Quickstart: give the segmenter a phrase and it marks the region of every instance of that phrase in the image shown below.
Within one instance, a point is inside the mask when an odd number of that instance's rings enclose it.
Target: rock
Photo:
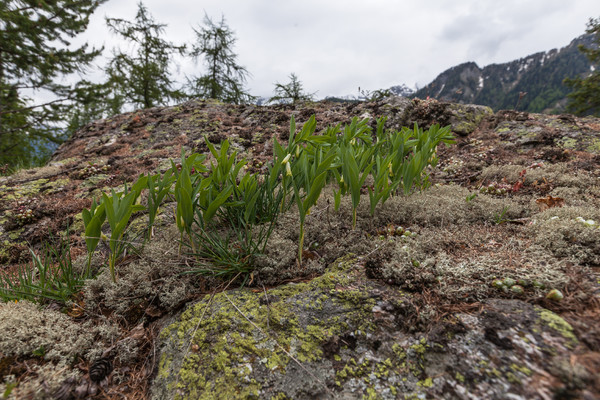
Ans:
[[[486,106],[468,104],[464,105],[463,104],[451,103],[448,107],[447,111],[450,115],[449,122],[451,124],[453,132],[460,136],[466,136],[475,131],[479,125],[485,118],[492,117],[494,114],[491,108]]]
[[[492,109],[486,106],[441,102],[431,99],[424,100],[418,99],[413,99],[409,108],[405,104],[405,100],[399,103],[406,106],[400,108],[403,112],[403,124],[411,126],[415,123],[422,127],[427,127],[433,124],[438,124],[442,126],[451,125],[453,132],[460,136],[466,136],[474,132],[484,119],[489,118],[494,116]]]
[[[570,325],[554,313],[517,300],[488,300],[479,312],[468,314],[457,312],[434,324],[429,334],[407,332],[406,325],[409,321],[400,311],[403,303],[411,303],[411,298],[398,289],[367,278],[355,259],[348,258],[335,262],[321,277],[306,283],[282,286],[268,291],[271,303],[264,303],[264,293],[241,289],[206,297],[169,320],[160,334],[159,370],[152,389],[152,399],[314,398],[345,399],[376,398],[380,399],[411,398],[464,398],[467,392],[473,398],[504,399],[509,395],[515,398],[533,398],[538,393],[551,393],[553,385],[562,378],[559,369],[555,376],[547,374],[548,366],[562,363],[577,343]],[[191,344],[197,351],[189,351]]]

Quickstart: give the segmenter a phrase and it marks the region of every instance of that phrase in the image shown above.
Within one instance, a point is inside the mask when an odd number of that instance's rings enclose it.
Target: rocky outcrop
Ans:
[[[552,397],[564,374],[571,376],[572,392],[591,379],[589,373],[570,365],[570,355],[578,343],[572,327],[555,313],[520,300],[496,299],[448,313],[427,332],[411,332],[412,316],[415,311],[413,295],[367,277],[359,259],[349,257],[335,263],[320,277],[306,283],[290,284],[260,292],[244,289],[207,296],[167,323],[161,334],[159,368],[152,392],[153,399],[176,399],[288,398],[297,399],[329,398],[334,399],[365,398],[389,399],[404,398],[484,398],[491,399]]]
[[[205,137],[215,144],[226,138],[248,161],[248,170],[261,172],[272,157],[273,138],[286,143],[292,114],[298,126],[316,114],[318,131],[359,118],[387,117],[386,127],[450,125],[458,143],[438,148],[438,165],[430,170],[430,189],[392,197],[371,216],[366,193],[358,209],[357,228],[351,229],[351,205],[346,198],[335,212],[331,192],[326,189],[306,220],[306,261],[300,269],[295,261],[299,225],[294,209],[281,215],[265,250],[244,285],[188,273],[193,262],[179,247],[180,236],[174,224],[173,205],[168,198],[155,222],[155,234],[140,253],[129,253],[116,264],[117,282],[113,282],[106,266],[107,246],[102,241],[91,263],[96,274],[67,305],[48,301],[40,307],[24,302],[0,305],[0,371],[4,381],[0,388],[14,398],[340,398],[515,398],[598,398],[600,361],[599,291],[600,255],[600,119],[501,111],[494,114],[486,107],[393,97],[377,103],[312,103],[266,107],[228,105],[210,101],[193,101],[173,107],[142,110],[89,124],[61,146],[47,166],[0,178],[0,260],[5,272],[14,271],[54,235],[70,239],[75,269],[86,266],[81,210],[102,193],[134,181],[140,173],[164,171],[182,152],[207,152]],[[28,330],[10,327],[26,319]],[[146,215],[136,215],[134,224],[145,223]],[[52,330],[57,323],[64,334]]]

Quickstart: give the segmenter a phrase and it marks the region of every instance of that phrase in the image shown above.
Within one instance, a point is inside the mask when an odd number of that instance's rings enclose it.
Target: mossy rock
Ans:
[[[488,300],[476,314],[457,313],[433,324],[428,334],[421,332],[408,333],[408,325],[417,312],[411,306],[411,296],[393,287],[367,278],[356,259],[346,258],[335,263],[320,277],[306,283],[290,284],[267,290],[239,289],[207,296],[167,322],[160,335],[159,369],[152,388],[153,399],[183,399],[316,398],[350,399],[441,398],[449,395],[467,392],[478,398],[502,399],[508,392],[516,396],[531,397],[532,371],[549,370],[548,365],[567,356],[577,341],[570,325],[553,313],[518,300]]]
[[[448,106],[447,112],[451,115],[450,120],[453,132],[460,136],[466,136],[475,131],[481,122],[486,118],[494,115],[493,110],[489,107],[485,106],[468,104],[468,105],[453,103]]]

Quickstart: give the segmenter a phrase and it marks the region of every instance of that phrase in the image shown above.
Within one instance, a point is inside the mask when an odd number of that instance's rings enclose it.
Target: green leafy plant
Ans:
[[[415,124],[412,130],[404,126],[400,132],[392,133],[389,140],[391,145],[390,153],[396,153],[391,168],[394,182],[394,186],[401,184],[404,193],[409,194],[414,185],[425,189],[428,185],[428,177],[425,171],[426,167],[430,165],[434,167],[438,164],[436,154],[438,145],[442,143],[450,144],[455,142],[449,126],[440,129],[439,125],[432,125],[426,132]]]
[[[229,201],[219,208],[216,218],[206,221],[200,212],[196,218],[197,228],[194,232],[197,249],[195,255],[198,266],[187,272],[208,274],[225,278],[243,274],[246,278],[254,269],[254,260],[257,255],[264,253],[266,245],[275,225],[280,209],[281,191],[273,190],[267,179],[258,179],[255,175],[247,174],[242,178],[239,186],[235,188]]]
[[[448,127],[444,128],[435,125],[425,131],[415,124],[413,129],[404,128],[399,131],[385,131],[385,118],[377,119],[377,131],[374,136],[368,120],[355,118],[342,131],[338,125],[328,128],[320,134],[316,134],[316,119],[314,115],[297,131],[295,119],[291,118],[289,139],[285,148],[274,138],[274,159],[265,175],[244,172],[247,160],[239,160],[237,152],[230,150],[230,143],[226,139],[218,147],[204,138],[212,157],[209,169],[204,165],[205,155],[195,154],[186,157],[183,149],[179,165],[172,161],[172,168],[162,175],[140,176],[129,192],[104,194],[100,203],[93,202],[90,210],[84,210],[83,214],[88,252],[88,270],[94,252],[102,235],[101,229],[105,220],[109,220],[111,235],[109,241],[110,253],[109,266],[112,278],[116,281],[115,268],[116,261],[130,244],[124,239],[132,213],[146,209],[137,203],[142,190],[148,188],[148,227],[146,240],[150,239],[153,224],[161,204],[171,192],[176,200],[176,223],[181,235],[181,243],[190,247],[197,265],[187,272],[231,277],[251,273],[256,255],[263,253],[279,214],[295,204],[299,215],[299,229],[297,262],[302,265],[306,218],[317,202],[326,183],[333,180],[338,183],[334,194],[336,211],[340,206],[341,196],[350,195],[352,200],[352,228],[356,227],[357,211],[365,186],[369,194],[371,214],[374,214],[377,204],[382,203],[401,188],[406,195],[415,187],[426,188],[428,184],[427,167],[437,165],[436,150],[440,143],[452,143],[454,139]],[[184,243],[184,234],[188,240]]]
[[[198,154],[193,154],[186,158],[183,148],[181,158],[181,163],[177,166],[172,160],[172,170],[175,175],[175,180],[174,195],[177,203],[176,210],[176,223],[181,235],[182,242],[184,233],[188,235],[190,245],[194,248],[194,244],[192,236],[192,225],[194,220],[196,201],[199,192],[211,184],[209,179],[203,179],[202,175],[194,172],[205,172],[206,168],[201,164],[205,156]]]
[[[147,201],[148,221],[146,240],[150,240],[153,235],[153,227],[156,216],[159,212],[159,208],[165,198],[170,192],[175,178],[172,169],[168,169],[162,176],[160,174],[152,175],[148,175],[147,179],[148,197]]]
[[[298,208],[300,224],[298,251],[298,261],[301,266],[302,263],[302,257],[304,238],[304,226],[306,217],[319,198],[323,188],[325,186],[330,167],[336,156],[335,148],[331,149],[326,153],[319,147],[310,161],[306,151],[301,152],[300,157],[296,159],[292,168],[292,184],[294,196]]]
[[[115,264],[118,259],[131,244],[129,240],[124,240],[126,231],[133,213],[139,211],[145,210],[144,206],[136,203],[140,195],[142,188],[147,185],[147,176],[141,176],[132,187],[132,189],[129,193],[126,186],[123,192],[116,192],[111,189],[111,195],[103,194],[102,200],[111,232],[110,231],[109,246],[110,250],[109,263],[109,269],[113,282],[116,282]]]
[[[334,192],[335,204],[335,208],[339,209],[340,195],[350,194],[352,201],[352,228],[355,229],[356,225],[356,213],[361,197],[362,188],[374,165],[373,158],[376,148],[372,146],[371,128],[368,125],[368,119],[359,120],[355,117],[350,125],[346,126],[342,135],[336,144],[337,157],[335,165],[332,171],[339,185],[339,191]]]
[[[495,213],[494,217],[493,218],[494,222],[498,225],[509,221],[510,220],[506,218],[506,214],[509,209],[509,207],[507,206],[505,206],[500,213]]]
[[[343,144],[338,149],[338,155],[341,165],[342,174],[340,180],[351,196],[352,202],[352,229],[356,228],[356,213],[361,197],[361,191],[366,179],[372,170],[373,164],[371,160],[375,148],[368,148],[362,147],[356,148],[352,146],[347,146]],[[344,191],[341,187],[340,192]]]
[[[197,229],[193,230],[192,249],[199,267],[194,268],[187,272],[199,273],[227,277],[250,273],[253,269],[253,256],[263,253],[279,213],[282,191],[276,179],[268,179],[274,174],[271,170],[267,176],[261,176],[247,172],[240,176],[247,161],[237,161],[237,152],[229,152],[229,141],[222,142],[219,150],[207,140],[207,144],[214,160],[196,197],[195,214],[194,222]]]
[[[302,264],[302,257],[304,238],[304,226],[306,218],[310,211],[311,207],[315,205],[327,181],[330,168],[336,157],[336,150],[334,144],[336,129],[328,130],[325,135],[315,135],[316,119],[313,115],[303,126],[300,132],[296,132],[294,118],[292,117],[290,125],[290,138],[286,150],[274,138],[275,161],[274,170],[282,175],[283,196],[281,205],[283,210],[287,194],[291,193],[299,211],[300,228],[299,233],[298,256],[298,263]],[[269,180],[276,180],[272,173]]]
[[[297,161],[306,150],[307,164],[311,162],[316,148],[325,145],[332,145],[335,141],[336,128],[328,129],[325,135],[315,135],[316,125],[316,119],[313,115],[303,126],[299,133],[296,130],[295,118],[292,116],[290,123],[290,133],[287,147],[283,148],[275,137],[274,142],[274,164],[269,177],[272,187],[281,176],[281,183],[283,192],[283,196],[281,206],[282,211],[287,210],[295,202],[293,196],[289,199],[288,194],[293,193],[294,180],[298,185],[298,175],[293,173],[292,169],[298,165]]]
[[[384,203],[390,196],[394,187],[390,182],[393,175],[392,168],[392,162],[396,156],[396,153],[390,153],[388,143],[388,133],[384,131],[384,126],[387,118],[381,116],[377,121],[376,141],[374,145],[373,162],[371,170],[371,174],[373,178],[373,183],[367,188],[369,196],[370,206],[370,214],[374,215],[376,207],[379,203]]]
[[[465,201],[468,203],[474,200],[478,195],[478,193],[476,192],[473,193],[466,196]]]
[[[61,239],[57,242],[46,242],[43,247],[42,256],[40,256],[30,249],[32,257],[31,263],[20,267],[12,274],[0,273],[0,298],[4,301],[14,301],[27,300],[36,302],[55,301],[64,303],[80,292],[86,279],[95,278],[88,268],[80,272],[73,268],[70,252],[70,243],[68,239]]]
[[[93,254],[101,238],[102,232],[101,233],[102,226],[106,218],[105,205],[101,203],[97,204],[94,198],[90,210],[84,209],[82,212],[82,216],[84,223],[85,239],[88,255],[87,269],[89,271]]]

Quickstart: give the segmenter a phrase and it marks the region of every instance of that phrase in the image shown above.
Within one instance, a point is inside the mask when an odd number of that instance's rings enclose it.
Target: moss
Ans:
[[[414,350],[417,355],[421,357],[426,353],[428,346],[425,338],[423,338],[416,344],[409,347],[413,350]]]
[[[61,192],[63,191],[65,186],[69,185],[71,182],[71,180],[67,178],[60,178],[53,181],[51,181],[44,185],[42,188],[43,189],[41,193],[45,195]]]
[[[401,345],[397,343],[396,342],[393,346],[392,344],[392,350],[394,353],[398,358],[398,360],[403,361],[406,359],[406,353]]]
[[[465,120],[453,125],[453,130],[457,132],[471,133],[472,132],[477,128],[478,124],[474,122],[468,121]]]
[[[108,179],[110,175],[99,173],[101,174],[92,175],[86,178],[80,185],[80,187],[85,188],[97,188],[99,183]]]
[[[465,378],[461,373],[457,372],[455,374],[455,379],[462,384],[466,383],[465,382]]]
[[[596,221],[600,220],[600,213],[598,208],[593,206],[564,206],[564,207],[548,209],[537,216],[535,224],[530,226],[529,229],[538,245],[560,258],[566,257],[578,264],[591,265],[600,263],[600,237],[598,230],[580,223],[576,218],[592,219]]]
[[[565,149],[575,149],[577,145],[577,140],[572,138],[567,137],[563,137],[563,138],[557,141],[558,142],[558,146]]]
[[[527,376],[531,376],[533,373],[530,369],[524,366],[518,366],[518,365],[513,363],[510,366],[511,369],[516,372],[519,372]]]
[[[79,371],[75,370],[64,364],[45,363],[41,365],[34,364],[28,367],[28,373],[17,382],[12,380],[13,376],[6,376],[4,382],[0,383],[0,393],[3,393],[2,399],[25,399],[34,400],[55,399],[57,394],[66,380],[78,381],[81,375]]]
[[[78,213],[73,216],[73,220],[71,224],[69,226],[70,232],[75,234],[79,233],[83,233],[85,228],[83,218],[81,213]]]
[[[483,169],[481,173],[481,178],[484,182],[499,181],[506,181],[511,184],[524,179],[524,186],[534,186],[542,182],[550,182],[555,187],[567,187],[578,188],[585,191],[597,184],[596,180],[588,174],[578,171],[576,173],[564,163],[556,164],[544,164],[540,167],[534,169],[530,168],[526,165],[510,164],[506,165],[492,165]],[[520,176],[524,169],[526,172],[525,176]]]
[[[567,345],[570,347],[577,345],[578,341],[573,331],[573,327],[562,318],[556,314],[548,310],[539,307],[535,307],[536,311],[540,317],[540,321],[554,330],[560,334],[560,335],[571,342]]]
[[[515,384],[521,384],[521,380],[513,373],[511,372],[507,372],[506,374],[506,378],[508,382]]]
[[[11,241],[15,241],[20,238],[25,229],[24,227],[8,232],[8,236]]]
[[[377,392],[374,388],[369,387],[366,391],[366,395],[362,397],[364,398],[362,399],[375,400],[379,398],[379,396]]]
[[[0,262],[5,262],[8,260],[13,260],[18,259],[19,255],[25,249],[27,249],[28,243],[21,241],[17,241],[15,239],[11,240],[2,240],[0,243]]]
[[[453,115],[456,122],[452,123],[452,129],[457,133],[463,135],[468,135],[474,131],[485,117],[493,115],[492,109],[488,107],[478,106],[469,106],[458,104],[450,104],[450,111]]]
[[[498,378],[502,377],[502,376],[501,372],[497,369],[495,368],[490,369],[492,370],[487,371],[490,376],[493,376]]]

